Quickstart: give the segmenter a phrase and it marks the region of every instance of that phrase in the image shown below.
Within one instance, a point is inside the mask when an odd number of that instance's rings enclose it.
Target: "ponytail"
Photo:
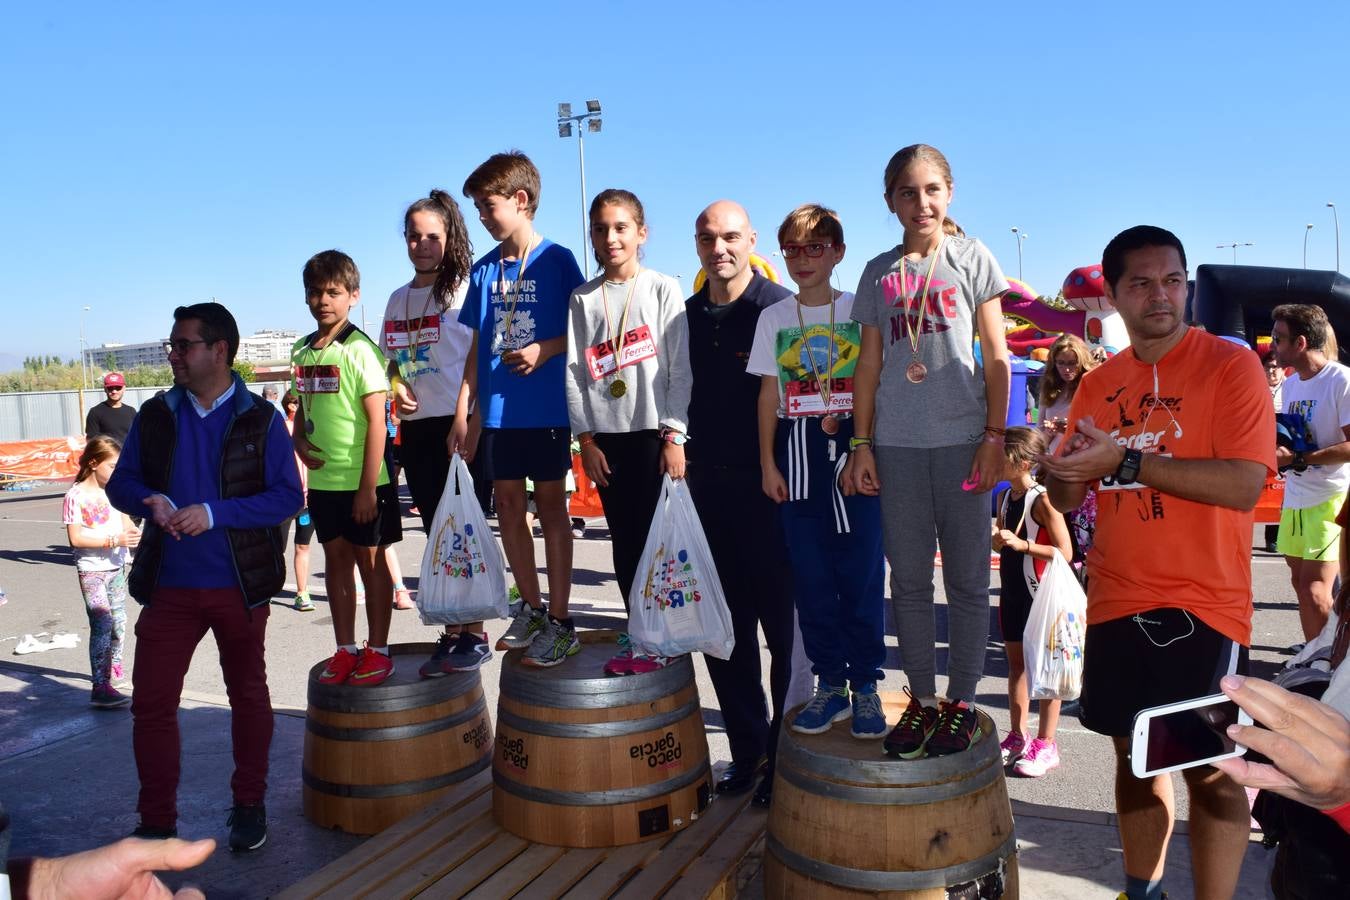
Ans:
[[[85,480],[92,474],[92,470],[109,458],[120,454],[121,446],[114,438],[104,435],[89,439],[78,460],[78,470],[75,480],[76,484]]]

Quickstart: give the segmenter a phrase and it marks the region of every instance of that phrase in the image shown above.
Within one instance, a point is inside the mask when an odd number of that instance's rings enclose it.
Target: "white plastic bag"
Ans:
[[[1029,694],[1032,699],[1061,700],[1077,700],[1082,688],[1083,655],[1086,621],[1086,596],[1071,567],[1057,550],[1037,588],[1023,636],[1023,648],[1029,683]]]
[[[698,651],[726,660],[734,647],[731,617],[707,541],[686,484],[665,475],[661,500],[656,510],[629,599],[629,635],[638,651],[664,656],[676,656]]]
[[[469,469],[456,453],[452,458],[445,488],[436,509],[421,566],[416,602],[423,624],[460,624],[507,617],[508,601],[502,553],[478,503]]]

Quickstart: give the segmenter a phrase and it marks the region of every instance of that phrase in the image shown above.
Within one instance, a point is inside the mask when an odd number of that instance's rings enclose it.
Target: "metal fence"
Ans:
[[[0,442],[46,439],[84,434],[84,422],[80,412],[80,390],[0,394]],[[137,408],[164,389],[159,387],[129,387],[125,390],[124,402]],[[101,389],[83,391],[85,412],[106,398]],[[249,389],[260,394],[267,383],[249,383]],[[277,386],[279,394],[286,390],[287,382],[269,382]]]

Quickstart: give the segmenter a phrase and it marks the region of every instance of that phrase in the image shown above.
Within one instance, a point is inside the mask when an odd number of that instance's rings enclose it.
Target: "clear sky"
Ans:
[[[262,4],[243,0],[198,12],[183,4],[8,4],[0,13],[0,370],[35,352],[77,357],[82,306],[89,345],[161,339],[176,305],[214,296],[233,310],[245,335],[261,328],[309,329],[299,271],[312,252],[337,246],[358,260],[372,331],[389,293],[411,276],[400,232],[403,207],[436,185],[458,197],[467,172],[493,152],[514,147],[529,153],[543,173],[539,231],[582,254],[577,141],[557,137],[556,103],[601,99],[605,126],[585,144],[587,188],[627,187],[643,198],[651,230],[645,264],[693,282],[693,219],[710,200],[730,196],[748,207],[767,257],[783,214],[800,202],[819,201],[840,211],[849,245],[840,283],[851,290],[866,260],[900,239],[882,198],[881,174],[891,152],[920,140],[945,151],[957,182],[951,216],[991,247],[1010,276],[1018,273],[1014,225],[1025,231],[1024,273],[1035,290],[1053,295],[1071,268],[1098,261],[1103,244],[1123,227],[1146,222],[1172,228],[1186,244],[1192,265],[1233,260],[1218,244],[1239,241],[1241,263],[1300,267],[1307,222],[1309,267],[1335,268],[1331,200],[1346,218],[1345,267],[1350,267],[1350,138],[1343,45],[1350,19],[1344,0],[1276,5],[1250,2],[1002,3],[503,3],[388,7],[352,2]],[[477,256],[493,246],[465,202]]]

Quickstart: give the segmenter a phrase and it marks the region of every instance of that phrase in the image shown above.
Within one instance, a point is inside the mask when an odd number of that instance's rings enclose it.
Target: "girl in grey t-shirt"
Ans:
[[[862,347],[855,380],[855,448],[843,477],[848,490],[881,494],[886,554],[892,566],[892,599],[911,702],[885,741],[886,752],[905,759],[951,754],[966,749],[979,734],[973,702],[983,667],[988,631],[990,492],[1000,473],[1010,382],[1010,368],[999,299],[1009,286],[992,254],[979,241],[967,238],[946,215],[953,187],[949,163],[936,148],[915,144],[894,154],[885,172],[885,199],[905,230],[902,245],[873,258],[863,270],[852,315],[863,326]],[[948,700],[937,702],[934,603],[934,551],[941,545],[950,633]],[[976,359],[973,340],[981,339],[983,365]]]

